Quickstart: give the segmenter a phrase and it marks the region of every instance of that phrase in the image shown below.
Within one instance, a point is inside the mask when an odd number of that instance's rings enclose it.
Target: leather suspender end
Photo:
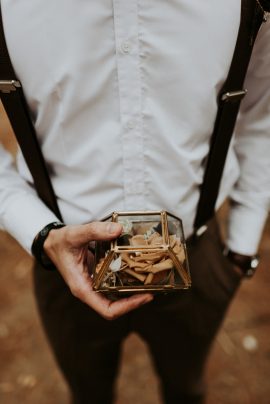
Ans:
[[[0,80],[0,91],[1,93],[5,93],[7,94],[16,91],[18,87],[19,88],[21,87],[21,83],[17,80]]]
[[[208,227],[207,225],[202,225],[202,226],[197,229],[196,228],[195,234],[196,238],[198,238],[202,236],[204,234]]]

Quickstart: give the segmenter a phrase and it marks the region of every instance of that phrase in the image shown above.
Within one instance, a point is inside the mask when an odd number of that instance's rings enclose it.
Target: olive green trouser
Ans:
[[[211,344],[223,319],[227,308],[240,282],[240,276],[234,270],[232,265],[222,253],[222,246],[217,224],[214,218],[210,223],[207,231],[195,242],[188,241],[188,250],[192,282],[192,289],[185,291],[180,291],[172,294],[155,296],[152,302],[114,321],[108,321],[102,318],[95,312],[72,296],[58,272],[47,271],[37,265],[34,269],[34,281],[36,298],[42,321],[56,358],[69,384],[75,404],[105,404],[113,402],[114,392],[114,384],[117,374],[121,343],[130,332],[138,333],[148,345],[160,379],[163,399],[166,404],[184,404],[203,403],[205,394],[205,386],[203,378],[204,368]]]

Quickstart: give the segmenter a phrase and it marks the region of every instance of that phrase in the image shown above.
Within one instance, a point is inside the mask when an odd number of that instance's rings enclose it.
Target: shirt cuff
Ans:
[[[252,256],[258,252],[259,245],[264,227],[268,214],[269,213],[264,211],[258,210],[252,210],[242,205],[237,205],[232,207],[229,213],[228,222],[227,241],[227,245],[229,249],[240,254]]]
[[[6,231],[10,233],[22,246],[31,255],[31,246],[34,239],[38,232],[49,223],[59,220],[52,211],[51,211],[41,202],[39,198],[34,195],[29,194],[25,194],[13,201],[6,210],[3,220],[3,224]]]

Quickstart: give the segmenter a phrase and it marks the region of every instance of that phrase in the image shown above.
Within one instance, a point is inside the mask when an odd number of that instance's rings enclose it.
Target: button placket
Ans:
[[[137,0],[113,0],[114,8],[115,38],[116,42],[116,46],[120,51],[116,53],[118,75],[120,106],[120,111],[122,127],[123,170],[124,168],[123,178],[125,201],[125,209],[144,209],[144,143],[142,129],[141,98],[141,84],[139,66],[138,16],[137,13]]]

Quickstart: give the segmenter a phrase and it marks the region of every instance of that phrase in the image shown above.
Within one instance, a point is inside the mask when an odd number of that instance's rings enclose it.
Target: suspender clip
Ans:
[[[247,93],[247,89],[245,89],[243,90],[233,91],[222,94],[221,99],[222,101],[226,102],[230,102],[239,101],[243,99]]]
[[[0,91],[1,93],[5,93],[7,94],[16,91],[18,87],[19,88],[21,87],[21,83],[19,81],[15,80],[0,80]]]

